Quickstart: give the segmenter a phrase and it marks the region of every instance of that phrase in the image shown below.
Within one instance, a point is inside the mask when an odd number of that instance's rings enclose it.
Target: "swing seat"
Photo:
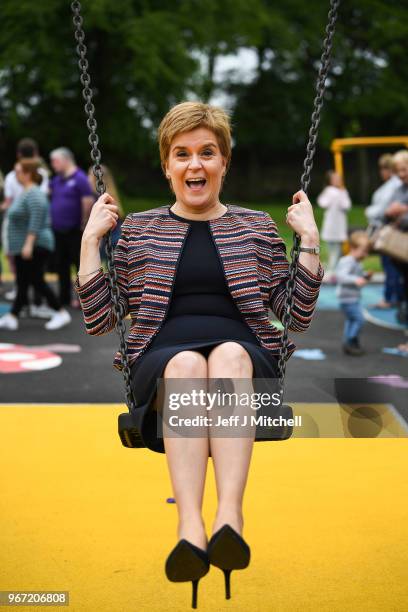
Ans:
[[[267,425],[259,427],[262,432],[262,437],[257,437],[256,442],[271,441],[281,441],[289,439],[293,433],[293,425],[288,425],[266,426]],[[278,413],[274,415],[274,419],[275,418],[283,417],[285,420],[294,419],[292,407],[286,404],[282,404],[279,408]]]
[[[146,448],[133,415],[130,411],[119,415],[118,420],[118,432],[123,446],[130,448]],[[281,441],[289,439],[293,433],[293,425],[278,425],[276,426],[261,426],[257,431],[257,435],[262,430],[262,437],[257,437],[256,442],[271,441]],[[275,419],[281,417],[287,420],[294,418],[292,409],[289,405],[283,404],[279,409],[278,414],[274,415]]]
[[[125,413],[121,413],[118,418],[118,432],[122,443],[124,447],[131,448],[146,448],[146,445],[144,443],[139,430],[136,424],[132,413],[127,412]]]

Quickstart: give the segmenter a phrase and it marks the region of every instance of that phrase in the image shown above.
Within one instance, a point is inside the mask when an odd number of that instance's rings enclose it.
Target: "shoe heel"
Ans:
[[[198,589],[198,585],[199,579],[197,579],[192,581],[192,608],[196,609],[197,607],[197,601]]]
[[[207,552],[203,550],[184,539],[181,539],[167,558],[165,566],[165,571],[168,579],[174,582],[179,582],[192,581],[192,608],[197,609],[198,581],[208,572],[210,566]]]
[[[230,599],[231,598],[230,581],[231,569],[224,569],[223,572],[224,572],[225,582],[225,597],[226,599]]]
[[[250,549],[248,545],[239,533],[234,530],[230,525],[225,524],[211,537],[207,547],[210,563],[221,569],[224,573],[225,585],[225,596],[227,600],[231,598],[230,577],[232,569],[243,569],[248,566],[250,559]]]

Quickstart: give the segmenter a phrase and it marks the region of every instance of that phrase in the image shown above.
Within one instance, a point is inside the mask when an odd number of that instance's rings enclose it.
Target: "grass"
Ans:
[[[234,201],[234,203],[247,208],[260,209],[267,211],[278,225],[280,234],[287,246],[287,251],[289,256],[293,235],[292,231],[286,224],[285,217],[290,201],[286,204],[279,202],[259,202],[255,203]],[[149,198],[137,198],[124,196],[122,199],[123,206],[126,213],[146,210],[158,206],[169,204],[171,200],[168,198],[163,199],[159,198],[155,199]],[[358,228],[363,228],[367,225],[363,207],[359,206],[354,206],[349,213],[348,217],[349,227]],[[367,258],[364,262],[364,268],[376,271],[381,271],[381,264],[378,256],[374,255]],[[317,224],[320,229],[321,226],[323,210],[316,207],[314,211]],[[1,254],[2,269],[5,274],[9,273],[8,263],[2,252]],[[324,242],[322,242],[322,252],[321,259],[324,264],[327,260],[327,250]]]

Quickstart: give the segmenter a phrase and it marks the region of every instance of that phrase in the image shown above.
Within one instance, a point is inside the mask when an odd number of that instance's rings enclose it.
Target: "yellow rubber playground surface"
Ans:
[[[191,610],[191,583],[170,583],[164,575],[164,561],[176,542],[176,505],[165,502],[172,494],[165,456],[148,450],[123,448],[117,433],[117,415],[124,410],[123,404],[65,405],[0,405],[1,540],[0,590],[69,590],[70,610],[96,612]],[[371,611],[408,611],[408,439],[292,439],[281,442],[255,443],[244,507],[245,523],[243,535],[251,547],[251,566],[231,574],[232,599],[224,600],[223,573],[215,567],[199,582],[198,610],[205,611]],[[215,508],[215,483],[210,459],[204,505],[204,513],[209,532]],[[35,606],[36,611],[54,609],[47,606]]]

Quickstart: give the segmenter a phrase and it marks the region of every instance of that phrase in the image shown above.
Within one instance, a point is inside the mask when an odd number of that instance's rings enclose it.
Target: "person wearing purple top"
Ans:
[[[79,267],[80,248],[83,230],[88,220],[91,208],[94,202],[95,198],[86,173],[77,167],[73,153],[65,147],[61,147],[52,151],[50,155],[51,166],[56,174],[50,181],[51,221],[55,237],[56,267],[59,280],[59,297],[62,304],[80,307],[77,299],[72,300],[71,265],[75,265],[77,272]]]

